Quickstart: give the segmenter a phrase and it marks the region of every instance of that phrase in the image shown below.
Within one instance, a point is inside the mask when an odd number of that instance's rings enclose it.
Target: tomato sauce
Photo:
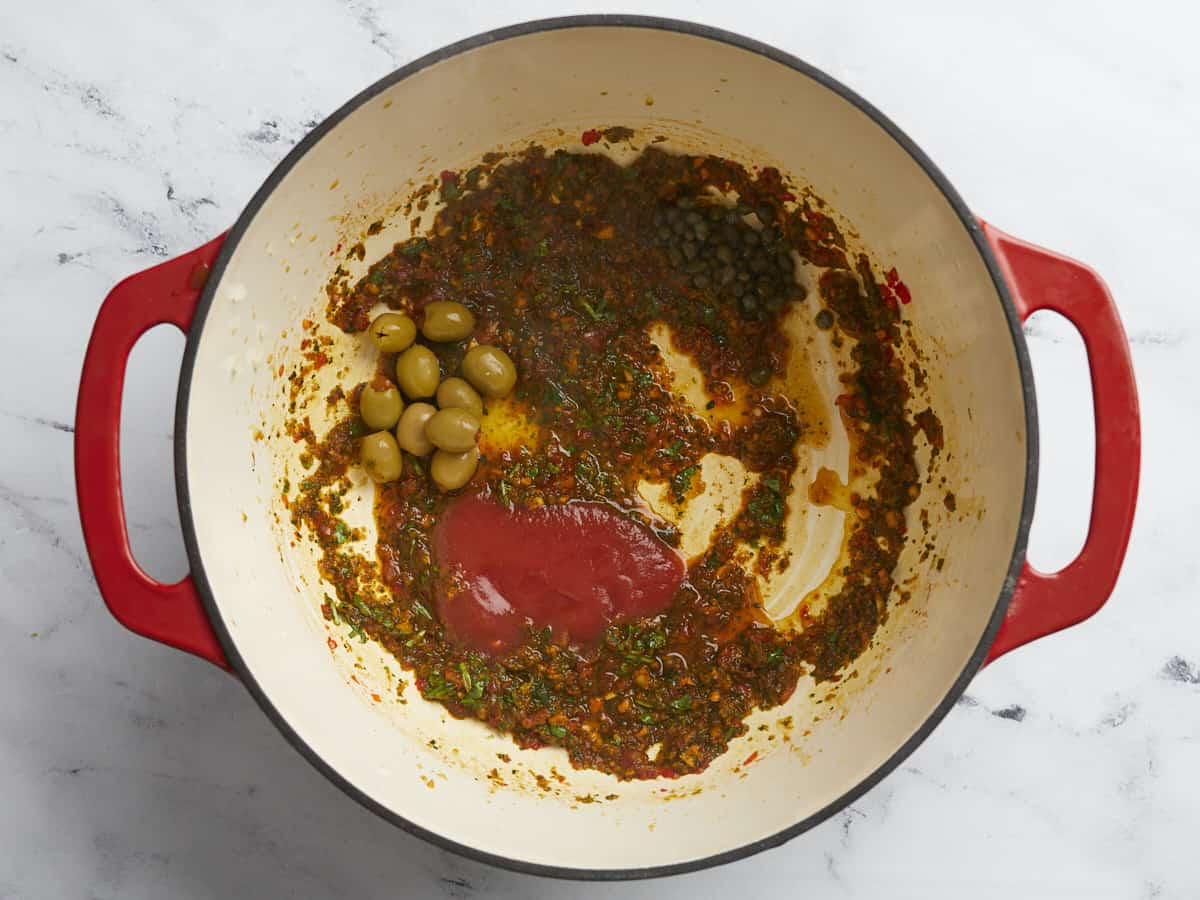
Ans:
[[[668,605],[685,576],[683,559],[648,529],[605,503],[576,502],[533,510],[509,509],[481,495],[456,499],[442,514],[434,533],[435,560],[442,574],[436,595],[439,616],[452,640],[493,655],[515,648],[527,638],[528,628],[549,628],[555,638],[577,645],[596,643],[607,624],[657,614]]]

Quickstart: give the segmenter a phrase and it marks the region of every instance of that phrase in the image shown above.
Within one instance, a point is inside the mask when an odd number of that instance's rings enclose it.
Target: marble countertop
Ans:
[[[1082,626],[1011,654],[979,675],[958,707],[903,767],[843,813],[782,848],[714,871],[633,885],[584,885],[529,878],[460,859],[403,834],[341,794],[291,749],[236,681],[206,663],[126,633],[103,608],[83,548],[74,500],[71,429],[80,360],[98,304],[117,279],[200,243],[229,226],[260,181],[298,138],[353,93],[407,60],[466,35],[523,19],[587,10],[570,1],[479,5],[447,0],[429,7],[363,0],[64,3],[49,1],[0,10],[0,297],[8,326],[0,331],[0,641],[0,897],[642,897],[807,896],[1167,898],[1200,896],[1200,611],[1193,525],[1200,517],[1200,492],[1169,467],[1198,435],[1200,292],[1193,274],[1200,207],[1200,56],[1193,51],[1200,13],[1174,0],[1124,4],[1094,2],[838,4],[655,2],[638,11],[705,21],[773,43],[821,67],[867,96],[911,134],[944,169],[973,208],[1004,229],[1094,264],[1111,285],[1130,335],[1143,405],[1145,447],[1140,511],[1123,577],[1106,609]],[[1090,489],[1092,440],[1081,342],[1063,323],[1041,319],[1028,327],[1042,415],[1042,483],[1030,555],[1044,569],[1066,562],[1081,544]],[[173,495],[170,430],[182,337],[162,327],[138,344],[130,370],[122,428],[129,517],[137,556],[159,578],[178,578],[186,567]]]

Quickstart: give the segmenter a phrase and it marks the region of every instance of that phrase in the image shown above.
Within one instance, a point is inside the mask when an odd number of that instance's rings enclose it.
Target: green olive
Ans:
[[[437,487],[444,491],[453,491],[463,486],[470,480],[478,465],[479,453],[477,448],[473,447],[465,452],[457,453],[439,449],[433,455],[430,466],[430,476]]]
[[[374,480],[381,483],[393,481],[399,478],[402,472],[402,457],[394,436],[389,431],[379,431],[363,438],[361,444],[361,457],[362,465]]]
[[[455,452],[464,452],[475,446],[480,426],[480,418],[466,409],[452,407],[439,411],[426,422],[424,435],[439,449]]]
[[[483,416],[483,401],[477,391],[464,379],[455,377],[445,379],[438,388],[436,394],[438,406],[443,409],[452,408],[460,408],[469,410],[477,416]]]
[[[369,330],[371,337],[378,349],[384,352],[401,352],[408,348],[416,338],[416,326],[410,317],[402,313],[388,312],[380,315],[371,323]]]
[[[421,345],[414,345],[399,356],[396,363],[397,382],[404,393],[411,399],[416,399],[432,397],[437,389],[440,378],[440,370],[437,358],[429,348]]]
[[[483,395],[489,398],[500,398],[506,396],[515,385],[517,376],[516,368],[510,357],[502,350],[496,347],[487,345],[479,345],[468,351],[461,364],[462,375]]]
[[[403,410],[403,402],[399,391],[392,382],[381,376],[377,376],[362,388],[359,400],[360,415],[368,427],[377,430],[391,429],[399,419]]]
[[[462,304],[452,301],[432,301],[425,306],[421,332],[427,339],[440,342],[448,342],[462,340],[470,336],[475,327],[475,315]]]
[[[416,456],[424,457],[436,449],[425,433],[425,428],[427,421],[438,412],[435,406],[422,402],[417,402],[409,405],[401,416],[396,428],[397,442],[402,449]]]

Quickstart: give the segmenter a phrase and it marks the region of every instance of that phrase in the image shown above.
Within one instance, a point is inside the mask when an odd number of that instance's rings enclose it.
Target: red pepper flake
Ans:
[[[912,299],[910,291],[903,282],[897,282],[894,286],[895,291],[899,298],[901,303],[906,304],[910,303]]]
[[[825,216],[821,213],[815,210],[809,210],[806,215],[806,217],[811,224],[819,227],[825,220]]]
[[[896,309],[898,306],[896,296],[891,287],[882,283],[879,287],[880,294],[886,305],[891,309]]]
[[[756,760],[758,756],[757,751],[753,751],[743,762],[742,765],[745,766],[750,764]]]
[[[778,195],[778,199],[782,202],[790,202],[796,199],[794,194],[788,191],[784,191]]]
[[[377,693],[372,693],[371,696],[372,700],[377,703],[381,702],[381,696]]]
[[[332,651],[336,650],[337,646],[337,642],[330,636],[327,640],[327,644],[330,650]]]
[[[584,146],[589,146],[598,142],[601,138],[601,133],[595,129],[590,129],[583,132],[581,136],[581,141]]]
[[[335,251],[335,253],[340,253],[342,249],[343,245],[340,241],[336,246]]]
[[[313,364],[315,369],[319,369],[326,365],[329,361],[328,356],[323,352],[317,352],[312,357]]]

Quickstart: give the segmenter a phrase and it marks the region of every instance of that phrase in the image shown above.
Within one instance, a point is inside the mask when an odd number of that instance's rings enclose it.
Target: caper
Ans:
[[[515,385],[517,376],[516,368],[510,357],[501,349],[487,345],[480,345],[469,349],[461,364],[461,371],[466,380],[484,396],[490,398],[498,398],[506,396]]]
[[[425,435],[437,448],[454,452],[464,452],[475,446],[480,426],[480,419],[467,409],[452,407],[438,411],[425,423]]]
[[[441,342],[459,341],[471,335],[475,327],[475,315],[463,304],[452,301],[432,301],[425,306],[421,332],[429,340]]]
[[[396,365],[397,382],[404,393],[411,399],[427,398],[434,395],[440,379],[440,370],[437,358],[429,348],[421,345],[410,346],[397,360]]]
[[[403,412],[403,403],[400,393],[392,382],[381,376],[377,376],[364,386],[359,396],[359,409],[362,419],[369,428],[380,430],[393,428]]]
[[[829,330],[833,325],[835,320],[834,315],[829,309],[823,308],[815,315],[815,323],[820,330]]]
[[[483,400],[471,385],[462,378],[452,377],[444,380],[437,389],[436,396],[438,406],[443,409],[454,407],[466,409],[478,416],[483,416]]]
[[[458,453],[439,449],[433,455],[430,466],[430,475],[435,485],[444,492],[458,489],[467,483],[475,472],[479,459],[479,450],[473,447],[467,451]]]
[[[402,313],[386,312],[375,318],[369,328],[371,338],[380,351],[387,352],[401,352],[408,348],[416,338],[416,327],[411,318]]]
[[[748,380],[751,385],[758,387],[765,385],[770,379],[772,372],[770,366],[759,366],[752,370],[748,376]]]
[[[360,453],[363,467],[374,480],[382,483],[396,480],[402,474],[402,458],[399,447],[393,435],[388,431],[379,431],[362,438]]]
[[[427,421],[437,413],[436,407],[429,403],[417,402],[409,405],[401,416],[395,430],[397,442],[402,449],[416,456],[425,456],[432,452],[435,448],[424,432]]]

